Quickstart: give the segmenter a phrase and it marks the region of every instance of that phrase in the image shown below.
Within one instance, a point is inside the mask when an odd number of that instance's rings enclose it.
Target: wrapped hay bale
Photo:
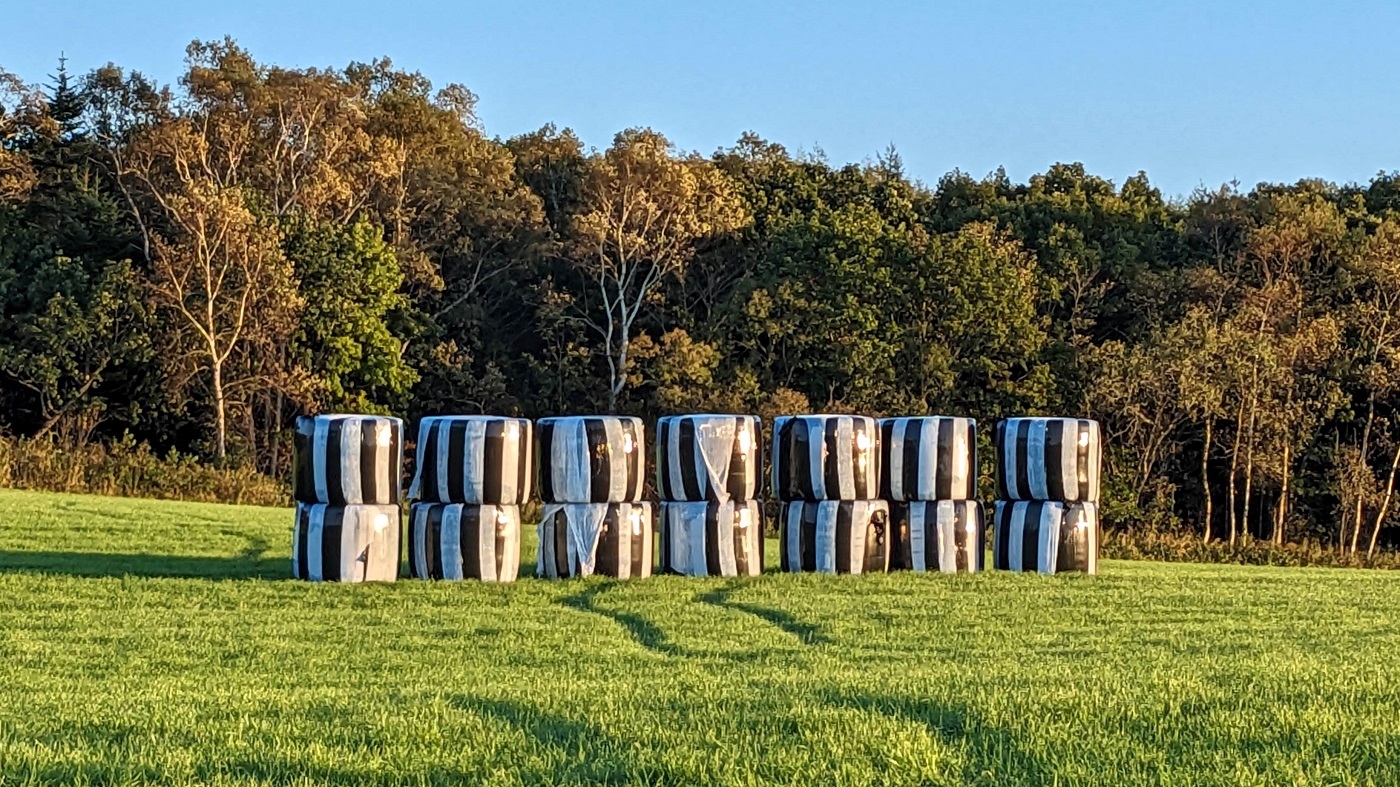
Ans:
[[[578,504],[545,504],[538,531],[539,537],[537,576],[559,578],[598,574],[619,579],[647,577],[651,575],[654,558],[652,512],[650,502]]]
[[[772,461],[772,490],[779,499],[785,501],[810,500],[869,500],[879,494],[879,432],[874,418],[854,415],[805,415],[778,417],[774,422]]]
[[[427,417],[420,422],[418,431],[415,474],[409,491],[409,498],[425,502],[456,503],[474,505],[521,505],[530,499],[533,470],[533,442],[531,424],[528,419],[470,415]]]
[[[939,501],[915,501],[891,503],[892,539],[890,570],[935,571],[945,573],[974,573],[984,570],[985,529],[982,504],[975,500],[943,500]]]
[[[397,505],[337,505],[297,502],[294,531],[292,574],[295,579],[334,582],[394,581],[397,577],[399,562],[400,510]]]
[[[976,425],[974,419],[940,416],[889,418],[880,420],[882,498],[892,501],[972,500],[977,497]]]
[[[996,501],[995,506],[993,556],[996,570],[1036,571],[1042,574],[1069,572],[1097,573],[1098,553],[1098,527],[1097,504],[1026,501]]]
[[[639,418],[619,416],[572,416],[540,419],[537,423],[537,481],[541,498],[545,503],[594,504],[636,502],[641,500],[644,480],[643,425]]]
[[[664,417],[658,420],[656,440],[658,492],[663,501],[686,501],[752,500],[757,497],[762,470],[759,447],[760,421],[757,416],[696,414]]]
[[[662,571],[693,576],[759,576],[763,570],[763,512],[760,502],[727,500],[723,502],[662,502],[660,506],[660,533]]]
[[[390,505],[399,503],[403,455],[403,421],[397,418],[361,415],[319,415],[299,417],[296,422],[293,488],[296,501],[307,503],[321,503],[339,506],[366,505]]]
[[[788,572],[809,571],[828,573],[855,574],[886,571],[889,565],[891,545],[888,502],[875,500],[851,501],[792,501],[781,504],[779,522],[781,569]]]
[[[473,505],[420,502],[410,506],[408,550],[408,560],[412,576],[419,579],[453,580],[474,579],[492,582],[511,582],[517,578],[520,561],[521,516],[519,507],[512,505]]]
[[[1003,500],[1082,502],[1097,502],[1099,498],[1102,449],[1100,427],[1096,421],[1085,419],[1053,418],[1009,418],[997,425],[997,497]]]

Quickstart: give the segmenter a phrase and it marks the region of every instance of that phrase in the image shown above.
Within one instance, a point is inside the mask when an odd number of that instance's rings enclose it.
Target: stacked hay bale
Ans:
[[[757,416],[696,414],[660,418],[657,427],[657,474],[660,509],[661,568],[665,572],[696,576],[757,576],[763,571],[763,532],[762,503],[757,499],[761,474],[759,439],[761,423]]]
[[[322,415],[299,417],[296,424],[293,490],[296,510],[293,540],[292,574],[297,579],[344,582],[395,581],[398,572],[400,533],[400,488],[402,469],[402,421],[396,418],[359,415]]]
[[[889,502],[891,515],[891,570],[936,571],[947,573],[983,571],[985,547],[984,511],[977,499],[976,425],[974,419],[937,416],[889,418],[880,420],[882,469],[881,496]]]
[[[1100,426],[1093,420],[1060,418],[1010,418],[997,424],[997,498],[994,514],[994,567],[999,570],[1033,571],[1045,574],[1073,572],[1097,573],[1099,520],[1098,511],[1102,449]]]
[[[539,419],[537,423],[537,480],[544,506],[539,531],[538,576],[555,578],[598,574],[618,578],[645,577],[651,574],[653,559],[652,506],[643,500],[644,452],[643,424],[639,418],[616,416],[576,416]]]
[[[888,503],[878,498],[880,469],[879,432],[874,418],[850,415],[783,416],[774,421],[772,460],[772,490],[780,498],[779,531],[782,570],[856,574],[889,569],[890,548]]]
[[[429,417],[420,421],[416,449],[416,470],[410,489],[409,546],[409,569],[415,578],[447,580],[477,579],[485,581],[510,582],[517,578],[520,561],[521,505],[530,499],[533,472],[531,423],[527,419],[473,415]]]

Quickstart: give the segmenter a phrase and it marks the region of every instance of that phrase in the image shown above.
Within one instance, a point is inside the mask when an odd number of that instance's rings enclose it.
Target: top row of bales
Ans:
[[[529,419],[474,415],[430,417],[421,420],[415,454],[415,473],[406,496],[414,500],[479,505],[522,505],[536,492],[544,503],[618,503],[643,501],[645,428],[641,419],[627,416],[581,416]],[[864,500],[925,501],[976,499],[976,426],[972,419],[935,416],[879,419],[847,415],[805,415],[777,417],[773,424],[770,489],[780,501]],[[294,495],[298,502],[340,505],[398,505],[403,458],[403,421],[392,417],[323,415],[300,418],[297,425]],[[690,415],[662,418],[658,423],[656,453],[657,490],[662,500],[700,502],[759,498],[763,471],[757,416]],[[1006,420],[997,432],[996,498],[1011,501],[1095,502],[1099,495],[1102,446],[1097,422],[1056,418],[1019,418]]]

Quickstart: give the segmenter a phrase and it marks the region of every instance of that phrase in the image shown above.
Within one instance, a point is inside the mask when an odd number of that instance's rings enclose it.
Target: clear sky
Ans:
[[[1308,177],[1364,182],[1379,171],[1400,168],[1400,1],[1034,2],[764,2],[456,2],[336,0],[121,0],[0,0],[0,67],[41,82],[63,51],[77,71],[112,61],[169,82],[178,77],[188,41],[231,34],[260,60],[298,66],[338,66],[383,55],[440,83],[460,81],[480,96],[479,112],[489,133],[508,137],[550,122],[573,128],[590,146],[605,146],[620,128],[649,124],[686,149],[710,153],[750,129],[793,150],[823,149],[833,162],[869,160],[893,142],[911,175],[931,183],[954,167],[980,176],[1001,165],[1019,181],[1057,161],[1083,161],[1091,171],[1119,182],[1142,169],[1170,196],[1236,179],[1243,185]]]

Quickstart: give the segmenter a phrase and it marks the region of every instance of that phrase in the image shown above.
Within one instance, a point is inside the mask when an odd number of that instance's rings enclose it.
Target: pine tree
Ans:
[[[75,142],[84,136],[82,128],[82,116],[87,104],[83,93],[72,86],[66,67],[66,57],[61,54],[57,74],[50,75],[51,82],[47,87],[47,97],[50,117],[59,124],[60,138],[63,142]]]

